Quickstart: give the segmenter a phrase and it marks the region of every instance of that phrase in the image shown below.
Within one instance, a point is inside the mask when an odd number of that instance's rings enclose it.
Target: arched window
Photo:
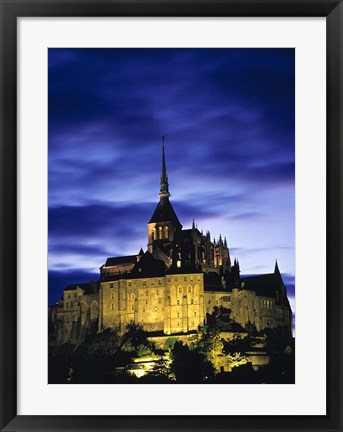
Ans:
[[[165,232],[165,239],[169,239],[169,229],[167,225],[164,230]]]
[[[97,301],[93,300],[93,302],[91,304],[90,317],[92,321],[99,318],[98,317],[99,306]]]
[[[162,227],[160,225],[159,230],[159,239],[163,239]]]

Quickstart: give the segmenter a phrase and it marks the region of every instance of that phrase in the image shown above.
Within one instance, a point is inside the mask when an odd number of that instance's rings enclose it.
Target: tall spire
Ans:
[[[164,197],[170,197],[168,180],[167,174],[165,158],[164,141],[165,136],[162,136],[162,170],[160,182],[160,192],[159,194],[161,198]]]

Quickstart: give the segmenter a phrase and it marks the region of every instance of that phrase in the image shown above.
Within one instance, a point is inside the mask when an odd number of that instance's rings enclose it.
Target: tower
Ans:
[[[167,264],[171,264],[172,250],[173,241],[176,233],[182,230],[182,226],[169,200],[170,195],[166,164],[164,141],[164,135],[162,138],[162,165],[160,181],[160,190],[159,194],[160,200],[152,216],[147,225],[148,229],[148,251],[155,254]]]

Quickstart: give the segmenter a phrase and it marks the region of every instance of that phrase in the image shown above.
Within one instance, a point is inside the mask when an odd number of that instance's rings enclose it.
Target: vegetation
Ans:
[[[172,336],[167,339],[161,349],[156,349],[155,345],[148,340],[148,333],[140,326],[132,322],[127,327],[124,336],[119,336],[117,331],[106,330],[101,333],[90,335],[79,346],[67,345],[49,348],[49,383],[201,383],[294,383],[294,348],[281,328],[264,330],[260,335],[253,324],[247,323],[245,330],[230,317],[230,310],[221,307],[215,307],[212,314],[207,316],[207,324],[199,328],[197,336],[185,343]],[[259,350],[270,357],[270,363],[255,371],[248,357],[251,351],[258,354]],[[140,378],[134,376],[133,362],[140,362],[143,366],[147,361],[151,365],[151,358],[154,359],[153,367],[146,368],[146,374]],[[222,338],[223,332],[235,333],[230,340]]]

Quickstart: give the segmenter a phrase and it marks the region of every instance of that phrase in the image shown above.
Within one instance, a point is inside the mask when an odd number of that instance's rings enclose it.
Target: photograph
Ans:
[[[48,323],[48,384],[295,384],[296,287],[295,258],[295,48],[48,48]]]

